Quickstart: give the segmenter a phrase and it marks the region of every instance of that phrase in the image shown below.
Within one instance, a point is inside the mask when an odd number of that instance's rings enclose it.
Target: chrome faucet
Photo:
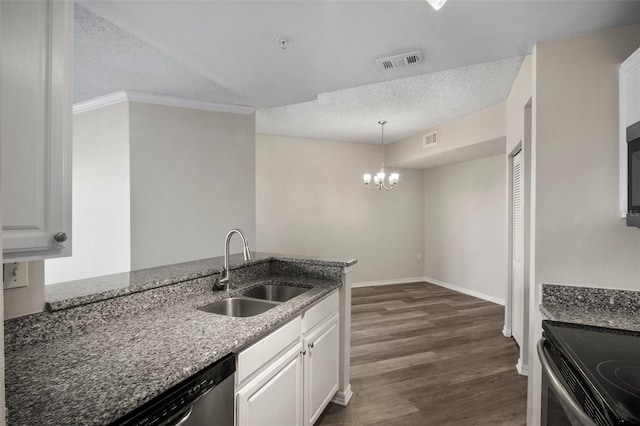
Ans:
[[[232,229],[227,235],[225,241],[225,247],[224,268],[220,275],[216,283],[224,290],[228,292],[230,283],[229,278],[230,273],[229,270],[229,259],[230,241],[233,234],[238,234],[242,240],[243,244],[243,248],[244,260],[247,261],[251,260],[251,252],[246,238],[243,232],[239,229]],[[216,287],[214,284],[214,288]]]

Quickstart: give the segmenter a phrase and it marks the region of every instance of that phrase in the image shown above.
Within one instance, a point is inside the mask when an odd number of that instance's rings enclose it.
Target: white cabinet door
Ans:
[[[640,121],[640,48],[635,53],[622,64],[620,72],[620,83],[622,86],[620,101],[624,109],[621,110],[621,114],[624,114],[624,121],[622,124],[626,127]]]
[[[236,393],[237,403],[237,409],[236,426],[297,426],[302,424],[303,391],[302,386],[303,371],[302,350],[298,344],[243,387]]]
[[[626,60],[622,64],[619,71],[619,100],[620,104],[619,113],[620,117],[619,130],[619,163],[620,173],[619,177],[620,187],[619,197],[620,203],[620,211],[625,218],[628,207],[628,162],[626,128],[640,121],[640,49],[638,49]]]
[[[313,425],[335,394],[338,388],[339,356],[339,341],[338,314],[336,313],[323,322],[317,329],[304,339],[304,349],[306,350],[304,370],[305,420],[305,425]]]
[[[72,105],[71,78],[73,22],[73,1],[38,0],[34,1],[0,1],[0,50],[3,56],[0,65],[0,108],[1,174],[3,221],[3,251],[5,261],[29,260],[70,255],[71,221],[71,133]]]

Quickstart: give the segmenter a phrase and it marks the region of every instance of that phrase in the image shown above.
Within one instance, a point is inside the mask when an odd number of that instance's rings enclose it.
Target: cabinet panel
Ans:
[[[301,317],[298,316],[272,333],[240,352],[238,356],[238,363],[236,377],[237,383],[241,386],[245,380],[269,363],[280,353],[285,350],[294,343],[299,343],[301,335]]]
[[[303,368],[300,344],[237,392],[237,418],[236,425],[241,426],[290,426],[300,425],[302,421],[302,380]]]
[[[305,425],[312,425],[318,418],[338,389],[339,355],[338,351],[339,341],[338,314],[336,314],[328,319],[311,335],[304,339],[304,348],[306,349],[304,386],[305,390]]]
[[[640,64],[636,64],[636,66],[629,70],[626,74],[625,80],[626,88],[626,111],[625,126],[627,127],[639,121],[640,121]]]
[[[335,312],[337,312],[339,308],[339,298],[338,291],[336,290],[313,306],[305,312],[303,322],[303,332],[306,333],[310,331],[318,324],[327,317]]]
[[[0,134],[2,154],[1,174],[3,207],[3,243],[4,259],[8,261],[29,260],[70,255],[71,219],[70,179],[71,165],[71,74],[73,18],[73,3],[69,1],[18,1],[0,3],[0,48],[3,58],[0,64],[0,119],[2,123]],[[55,241],[53,234],[66,232],[66,242]]]

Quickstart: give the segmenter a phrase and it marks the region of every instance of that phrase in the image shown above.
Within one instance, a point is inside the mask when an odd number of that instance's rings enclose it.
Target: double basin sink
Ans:
[[[268,284],[255,287],[243,292],[241,296],[236,296],[223,299],[198,308],[202,311],[222,315],[237,317],[247,317],[260,314],[309,290],[309,288],[295,287],[282,284]]]

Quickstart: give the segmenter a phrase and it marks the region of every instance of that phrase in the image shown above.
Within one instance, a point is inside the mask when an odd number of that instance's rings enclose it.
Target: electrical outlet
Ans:
[[[28,286],[28,262],[22,262],[20,263],[8,263],[3,265],[3,277],[4,289],[19,288]]]
[[[422,255],[421,253],[417,253],[416,256],[416,260],[418,261],[422,260]]]

